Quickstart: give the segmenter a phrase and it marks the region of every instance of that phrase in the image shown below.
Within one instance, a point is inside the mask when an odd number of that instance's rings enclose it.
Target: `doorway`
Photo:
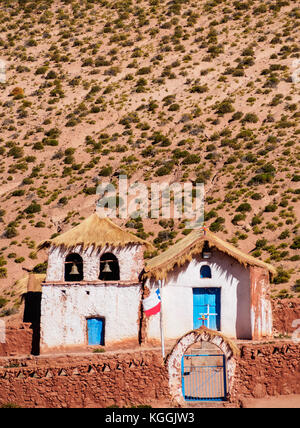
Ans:
[[[193,288],[193,328],[197,329],[203,326],[213,330],[220,330],[220,288],[214,287],[210,287],[208,288]]]
[[[87,327],[88,345],[99,345],[104,346],[105,340],[104,342],[105,332],[105,319],[101,317],[97,317],[93,318],[88,318],[87,321]]]

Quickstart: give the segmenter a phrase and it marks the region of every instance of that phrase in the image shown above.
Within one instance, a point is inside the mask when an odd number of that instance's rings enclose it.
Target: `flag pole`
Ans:
[[[161,280],[158,281],[160,294],[161,299],[161,303],[160,318],[160,326],[161,344],[161,349],[163,360],[165,357],[165,350],[164,337],[163,324],[163,320],[162,307],[163,309],[162,301],[161,284]]]

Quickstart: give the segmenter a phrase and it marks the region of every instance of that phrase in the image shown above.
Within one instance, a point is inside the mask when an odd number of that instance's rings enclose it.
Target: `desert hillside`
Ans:
[[[64,0],[2,0],[0,6],[0,60],[6,64],[6,82],[0,84],[0,214],[1,226],[0,259],[0,317],[16,314],[21,303],[14,284],[24,273],[23,267],[43,271],[47,253],[36,251],[38,243],[77,224],[94,211],[97,198],[96,187],[101,180],[116,182],[119,174],[126,174],[131,182],[144,182],[148,186],[155,181],[206,183],[205,221],[211,230],[231,243],[279,268],[272,287],[272,296],[298,296],[300,292],[300,220],[300,168],[299,119],[300,59],[299,38],[300,10],[294,1],[272,0],[210,1],[194,0]],[[182,220],[147,219],[142,221],[129,219],[118,223],[137,235],[154,243],[159,253],[189,232]]]

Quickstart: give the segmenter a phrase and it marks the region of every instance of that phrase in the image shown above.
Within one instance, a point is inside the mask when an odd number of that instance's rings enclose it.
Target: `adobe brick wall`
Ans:
[[[0,343],[0,356],[21,355],[27,355],[31,353],[32,345],[32,337],[33,331],[30,327],[32,323],[21,323],[20,325],[14,326],[6,326],[5,331],[5,343]]]
[[[45,358],[39,357],[32,357],[28,359],[0,359],[0,404],[11,402],[26,407],[105,407],[115,405],[120,406],[130,406],[149,403],[153,400],[169,398],[167,373],[159,352],[151,351],[139,351],[137,352],[113,353],[109,355],[100,354],[54,357]]]
[[[269,295],[270,295],[269,273],[266,269],[256,266],[250,266],[250,284],[251,306],[251,316],[252,336],[252,340],[259,340],[265,337],[272,337],[272,307]]]
[[[291,299],[278,299],[272,301],[273,319],[273,327],[275,330],[277,332],[285,334],[293,333],[296,328],[300,326],[300,323],[293,327],[292,324],[294,320],[300,319],[300,298],[293,298]]]
[[[232,401],[238,401],[244,398],[262,398],[266,396],[271,396],[293,394],[300,394],[300,344],[293,343],[292,341],[271,341],[268,343],[254,343],[242,344],[239,346],[241,350],[241,355],[237,362],[232,394]]]
[[[26,407],[105,407],[114,405],[128,407],[160,401],[170,402],[167,370],[164,365],[159,350],[143,350],[132,352],[112,352],[103,354],[65,355],[57,357],[0,358],[0,405],[6,403],[13,403]],[[291,341],[274,341],[267,343],[240,343],[241,355],[237,360],[235,379],[232,390],[231,401],[237,405],[245,398],[284,394],[300,393],[300,345],[295,344]]]

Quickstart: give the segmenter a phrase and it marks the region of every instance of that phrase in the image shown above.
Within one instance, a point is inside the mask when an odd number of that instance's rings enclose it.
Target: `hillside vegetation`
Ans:
[[[285,297],[300,294],[299,253],[300,172],[299,115],[300,62],[299,37],[300,10],[294,1],[151,0],[2,1],[0,7],[0,57],[7,65],[7,82],[0,84],[0,209],[1,231],[0,256],[0,316],[16,313],[21,302],[14,288],[15,281],[23,275],[22,266],[43,272],[46,253],[36,252],[37,243],[77,224],[95,210],[96,186],[102,180],[116,182],[119,174],[126,174],[131,182],[142,181],[149,186],[153,181],[204,182],[206,192],[205,221],[211,230],[241,249],[279,268],[272,289],[272,296]],[[118,223],[137,235],[154,243],[159,252],[190,232],[182,220],[129,219]]]

